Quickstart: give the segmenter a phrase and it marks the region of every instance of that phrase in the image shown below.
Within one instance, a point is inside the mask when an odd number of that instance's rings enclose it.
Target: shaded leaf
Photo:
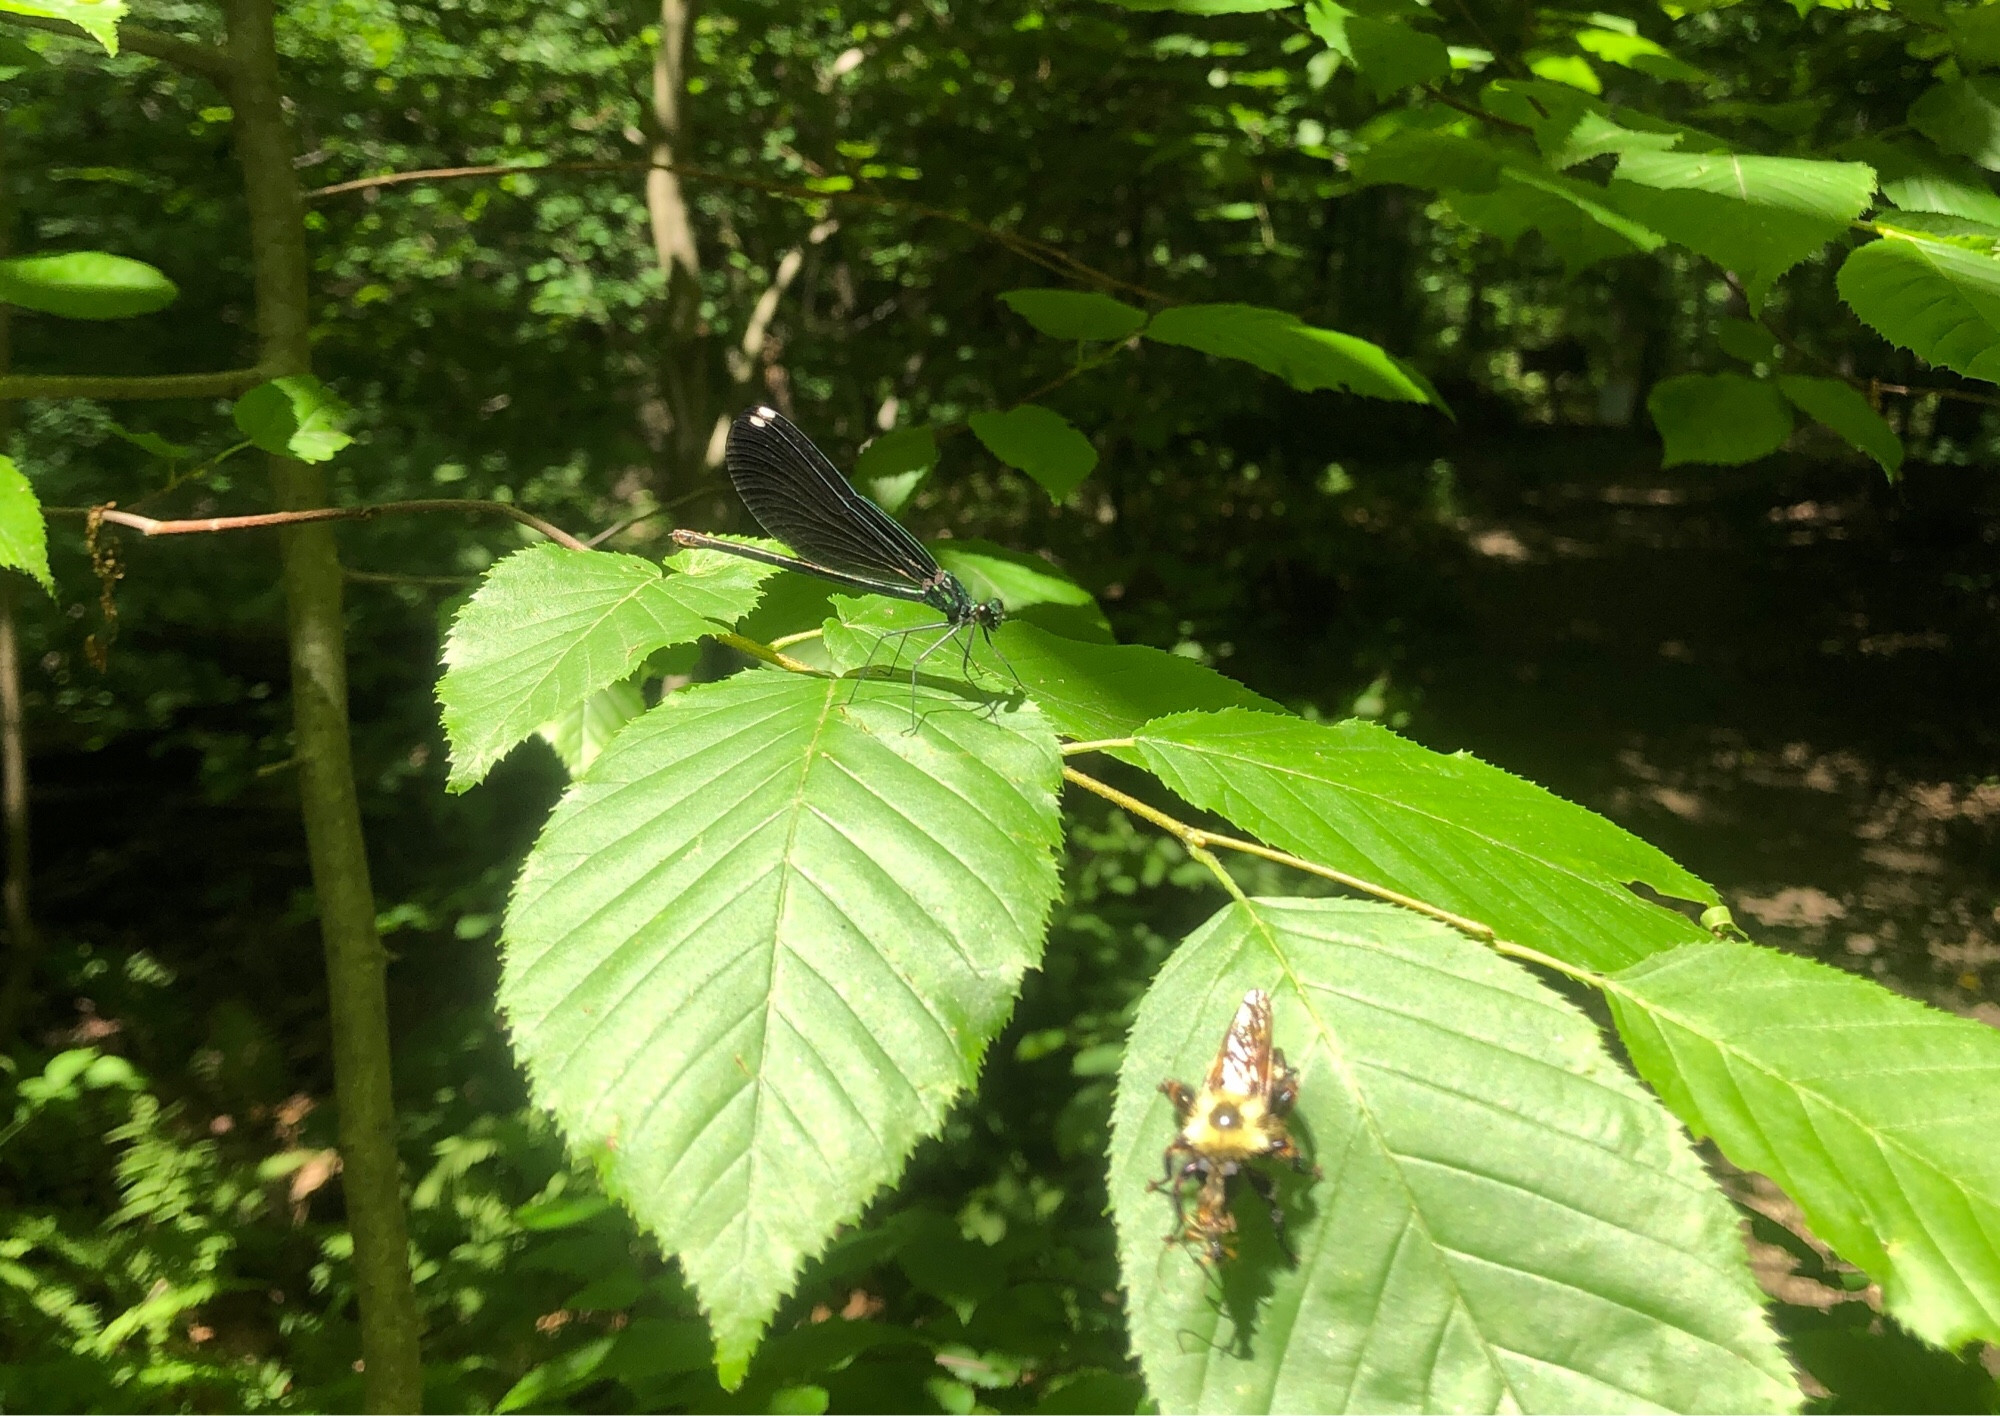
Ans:
[[[1107,0],[1107,2],[1129,10],[1142,11],[1177,11],[1183,13],[1206,16],[1243,13],[1254,13],[1289,8],[1299,0]]]
[[[254,387],[236,400],[231,411],[236,426],[253,445],[269,453],[312,463],[327,461],[354,440],[339,427],[350,411],[334,392],[311,375],[290,375]]]
[[[644,696],[638,684],[626,679],[598,691],[535,730],[551,746],[571,777],[582,774],[619,730],[645,710]]]
[[[1500,183],[1501,154],[1487,143],[1461,135],[1420,130],[1399,131],[1350,156],[1350,175],[1357,186],[1395,183],[1423,188],[1473,192],[1490,191]]]
[[[1891,342],[1912,351],[1924,360],[1975,378],[2000,381],[2000,260],[1945,242],[1896,232],[1858,248],[1847,257],[1837,277],[1838,293],[1862,320]]]
[[[1896,480],[1904,455],[1904,447],[1894,431],[1858,390],[1839,379],[1784,375],[1777,379],[1780,389],[1793,404],[1879,464],[1892,481]]]
[[[1909,110],[1909,123],[1947,153],[1962,155],[1988,170],[2000,170],[2000,77],[1981,75],[1937,84],[1920,96]]]
[[[1110,1190],[1134,1343],[1158,1404],[1167,1411],[1659,1411],[1792,1409],[1798,1397],[1748,1271],[1734,1216],[1665,1110],[1615,1065],[1591,1021],[1528,974],[1446,928],[1393,908],[1354,901],[1261,899],[1229,904],[1175,951],[1142,1003],[1130,1037],[1114,1115]],[[1246,1187],[1234,1201],[1244,1249],[1217,1286],[1180,1247],[1162,1243],[1172,1206],[1147,1188],[1176,1123],[1161,1078],[1200,1079],[1238,1002],[1251,986],[1272,994],[1275,1040],[1301,1075],[1294,1129],[1325,1170],[1324,1180],[1284,1177],[1280,1193],[1299,1264],[1284,1264]]]
[[[1757,460],[1779,449],[1792,432],[1793,420],[1788,406],[1774,383],[1740,374],[1684,374],[1655,383],[1646,406],[1664,442],[1663,467],[1691,463],[1734,466]]]
[[[1109,622],[1091,594],[1043,558],[970,537],[930,543],[929,548],[943,567],[957,575],[975,599],[1001,598],[1010,619],[1025,619],[1057,635],[1106,643],[1113,641]]]
[[[1468,222],[1512,246],[1530,228],[1541,235],[1551,254],[1562,260],[1572,274],[1600,260],[1658,248],[1663,238],[1606,204],[1606,190],[1591,183],[1521,167],[1509,167],[1498,190],[1491,194],[1449,194],[1453,209]]]
[[[890,431],[871,440],[858,456],[853,469],[853,480],[877,505],[893,514],[901,510],[938,460],[938,448],[933,430],[927,424]]]
[[[1549,157],[1552,166],[1560,170],[1605,154],[1641,151],[1664,151],[1674,148],[1681,140],[1681,133],[1647,131],[1626,127],[1597,112],[1587,110],[1576,121]]]
[[[1406,23],[1372,17],[1333,0],[1306,0],[1306,18],[1313,33],[1367,78],[1377,97],[1383,98],[1409,87],[1443,77],[1451,72],[1450,54],[1443,41]]]
[[[670,645],[691,642],[735,622],[755,605],[761,583],[773,569],[708,549],[679,553],[668,562],[674,574],[641,557],[605,552],[579,552],[546,543],[525,548],[495,565],[450,628],[438,692],[452,760],[448,789],[461,792],[479,781],[518,742],[632,674],[652,652]]]
[[[2000,1030],[1925,1007],[1864,979],[1780,952],[1744,944],[1708,942],[1645,960],[1609,979],[1604,990],[1635,1066],[1698,1136],[1711,1136],[1734,1164],[1769,1175],[1800,1207],[1813,1232],[1881,1285],[1886,1310],[1917,1335],[1944,1348],[2000,1338],[2000,1151],[1992,1144],[1992,1118],[2000,1108]]]
[[[1719,903],[1712,889],[1653,847],[1603,819],[1532,784],[1464,754],[1436,754],[1369,722],[1316,723],[1235,709],[1155,719],[1136,734],[1142,760],[1168,787],[1199,808],[1217,812],[1269,844],[1490,925],[1503,937],[1591,967],[1613,967],[1705,936],[1693,922],[1632,892],[1627,882],[1642,882],[1662,895],[1706,904]]]
[[[1205,353],[1244,361],[1285,379],[1301,391],[1335,389],[1383,399],[1443,405],[1423,376],[1374,344],[1351,335],[1306,325],[1288,312],[1242,304],[1198,304],[1169,308],[1156,315],[1143,334],[1148,340],[1191,348]]]
[[[46,519],[38,499],[25,475],[21,472],[11,457],[0,455],[0,567],[19,571],[27,575],[53,597],[55,593],[48,559]]]
[[[1750,364],[1767,363],[1776,357],[1779,347],[1775,336],[1764,326],[1754,322],[1733,318],[1724,318],[1717,322],[1716,332],[1718,344],[1733,357]]]
[[[1942,155],[1925,143],[1895,143],[1871,138],[1845,146],[1842,153],[1875,166],[1883,195],[1899,209],[1953,215],[2000,225],[2000,195],[1994,192],[1990,179],[1976,167],[1962,159]]]
[[[1113,341],[1127,338],[1144,326],[1148,317],[1144,311],[1097,292],[1032,288],[1005,292],[998,298],[1038,331],[1053,338],[1078,341]]]
[[[973,413],[968,420],[974,434],[1001,462],[1021,470],[1043,487],[1054,503],[1060,504],[1089,474],[1098,461],[1096,450],[1085,436],[1059,414],[1038,405],[1027,404],[1002,412]]]
[[[906,692],[802,675],[754,672],[675,693],[620,734],[560,803],[525,865],[508,915],[501,999],[538,1102],[554,1111],[574,1144],[597,1155],[608,1188],[676,1255],[711,1320],[724,1384],[734,1385],[800,1266],[897,1174],[917,1140],[935,1131],[1008,1014],[1022,972],[1037,961],[1056,879],[1058,755],[1048,730],[1030,710],[983,716],[956,699],[927,693],[921,730],[909,732]]]
[[[0,301],[22,308],[82,320],[113,320],[148,314],[164,308],[176,300],[179,288],[158,269],[143,262],[94,250],[0,260]]]

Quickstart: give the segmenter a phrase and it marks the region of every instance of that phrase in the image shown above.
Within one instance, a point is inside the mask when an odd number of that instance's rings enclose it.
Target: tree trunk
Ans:
[[[662,349],[658,365],[666,436],[667,485],[671,488],[704,475],[716,415],[709,385],[710,352],[700,322],[700,261],[691,215],[679,177],[669,168],[686,144],[683,104],[686,85],[686,56],[694,21],[694,0],[661,0],[659,39],[653,70],[654,166],[647,176],[648,209],[656,255],[666,286]]]
[[[353,1240],[366,1407],[370,1412],[417,1411],[423,1397],[419,1339],[397,1153],[383,950],[375,929],[373,898],[350,758],[341,577],[332,527],[320,522],[281,532],[282,574],[287,603],[299,787],[327,966],[343,1192]],[[236,143],[248,200],[262,366],[276,375],[304,374],[310,366],[307,252],[290,137],[283,116],[271,0],[226,0]],[[315,467],[275,455],[269,459],[275,502],[284,510],[327,505],[326,481]]]

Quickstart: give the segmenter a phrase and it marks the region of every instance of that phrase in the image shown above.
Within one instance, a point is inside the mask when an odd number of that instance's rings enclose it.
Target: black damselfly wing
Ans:
[[[732,425],[726,444],[726,468],[743,502],[766,532],[787,544],[800,557],[848,575],[873,578],[921,591],[930,589],[943,576],[938,562],[910,533],[878,507],[859,494],[804,434],[774,409],[760,406],[740,414]]]

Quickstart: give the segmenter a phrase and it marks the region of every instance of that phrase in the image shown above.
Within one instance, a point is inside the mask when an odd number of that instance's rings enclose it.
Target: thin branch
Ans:
[[[235,396],[267,380],[268,376],[263,370],[252,368],[193,374],[149,376],[83,375],[11,375],[0,377],[0,400],[41,399],[150,400]]]
[[[125,526],[149,537],[270,528],[319,522],[372,519],[383,514],[446,511],[504,516],[535,530],[559,544],[574,550],[589,550],[583,542],[548,521],[511,504],[488,501],[437,499],[396,502],[349,508],[319,508],[231,517],[163,520],[119,510],[110,504],[103,508],[47,507],[47,515],[91,515],[95,510],[102,522]]]
[[[118,24],[117,31],[120,47],[212,79],[226,87],[234,77],[234,66],[227,53],[219,47],[186,40],[130,24]],[[3,12],[0,17],[13,24],[46,31],[95,43],[95,39],[77,26],[65,20]]]
[[[1433,919],[1490,945],[1498,940],[1493,928],[1378,884],[1262,844],[1212,832],[1191,825],[1076,769],[1064,766],[1063,778],[1113,803],[1167,832],[1191,852],[1213,846],[1245,853],[1318,876]]]
[[[1532,126],[1491,113],[1464,101],[1433,85],[1423,85],[1424,92],[1435,101],[1500,128],[1531,135],[1535,132]]]
[[[306,191],[307,200],[408,183],[536,173],[646,171],[661,167],[689,180],[717,182],[803,202],[847,202],[909,212],[916,216],[942,220],[978,234],[1059,275],[1111,289],[1119,289],[1157,303],[1170,303],[1168,297],[1096,268],[1047,243],[987,225],[960,213],[878,193],[855,190],[830,192],[684,164],[661,164],[638,160],[601,160],[538,164],[492,164],[398,172],[363,178]]]
[[[769,646],[733,632],[725,632],[715,635],[717,641],[759,660],[791,672],[814,675],[822,675],[820,671]]]
[[[1136,739],[1129,737],[1119,738],[1068,742],[1061,745],[1060,750],[1064,757],[1106,750],[1131,748],[1136,746]]]
[[[352,583],[378,585],[409,585],[424,588],[461,589],[477,584],[477,577],[420,575],[386,572],[372,572],[343,567],[343,578]]]
[[[1862,386],[1872,394],[1887,393],[1913,397],[1935,396],[1941,399],[1966,402],[1989,407],[2000,407],[2000,397],[1964,390],[1934,387],[1920,387],[1889,383],[1871,378]]]

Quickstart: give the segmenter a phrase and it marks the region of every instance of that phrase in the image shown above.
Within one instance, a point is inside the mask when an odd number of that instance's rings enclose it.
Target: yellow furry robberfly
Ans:
[[[1235,1256],[1236,1219],[1231,1208],[1233,1181],[1240,1175],[1267,1205],[1280,1249],[1291,1259],[1283,1228],[1284,1217],[1271,1177],[1248,1166],[1256,1160],[1284,1160],[1302,1173],[1318,1174],[1289,1133],[1288,1120],[1298,1098],[1298,1074],[1273,1045],[1272,1010],[1268,993],[1256,988],[1246,993],[1200,1090],[1170,1079],[1159,1088],[1172,1102],[1180,1128],[1163,1153],[1164,1175],[1148,1184],[1148,1190],[1166,1190],[1174,1201],[1175,1227],[1166,1240],[1187,1244],[1198,1261],[1211,1266]],[[1199,1181],[1192,1213],[1188,1211],[1186,1188],[1189,1181]]]

